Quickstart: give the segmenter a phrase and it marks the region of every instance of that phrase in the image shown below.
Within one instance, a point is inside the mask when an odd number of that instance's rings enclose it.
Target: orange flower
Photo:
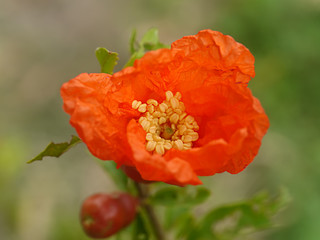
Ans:
[[[151,181],[161,181],[175,185],[202,184],[197,176],[206,176],[226,171],[235,174],[243,170],[257,154],[263,137],[269,126],[269,121],[259,102],[247,87],[249,80],[254,77],[254,58],[249,50],[229,36],[210,30],[203,30],[196,35],[183,37],[172,44],[170,49],[162,49],[148,52],[141,59],[136,60],[133,67],[128,67],[112,75],[101,73],[90,74],[84,73],[62,85],[61,94],[64,101],[64,110],[71,115],[70,122],[93,155],[103,160],[114,160],[119,166],[129,166],[137,169],[143,179]]]

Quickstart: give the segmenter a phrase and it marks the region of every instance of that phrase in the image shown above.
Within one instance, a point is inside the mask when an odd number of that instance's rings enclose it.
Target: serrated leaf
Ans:
[[[34,158],[27,162],[27,163],[31,163],[38,160],[42,160],[43,158],[48,156],[53,157],[59,157],[64,153],[77,144],[81,142],[80,138],[79,138],[76,136],[72,136],[70,142],[57,143],[57,144],[52,142],[46,147],[44,151],[43,151]]]
[[[105,161],[97,159],[98,162],[103,168],[111,177],[114,181],[114,182],[121,190],[128,191],[128,178],[125,173],[121,170],[117,168],[117,164],[115,162],[111,161]]]
[[[109,51],[107,49],[100,47],[95,50],[96,56],[100,64],[101,68],[101,72],[104,73],[112,74],[113,72],[113,70],[119,59],[118,57],[118,53]]]

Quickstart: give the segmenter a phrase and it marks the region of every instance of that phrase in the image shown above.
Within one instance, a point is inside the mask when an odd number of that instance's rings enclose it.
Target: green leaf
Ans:
[[[101,68],[101,72],[104,73],[112,74],[115,66],[116,65],[119,58],[118,57],[118,53],[112,52],[107,50],[107,49],[100,47],[95,50],[96,56],[100,64]]]
[[[146,33],[145,33],[140,42],[141,47],[142,46],[147,45],[157,45],[159,42],[159,38],[158,29],[154,28],[149,29]]]
[[[159,205],[170,206],[178,204],[178,200],[180,196],[179,188],[171,186],[173,187],[166,187],[159,190],[153,195],[149,197],[150,202],[153,204]]]
[[[184,218],[185,216],[190,215],[189,208],[184,206],[181,206],[177,204],[171,207],[166,207],[164,218],[164,228],[168,230],[172,229],[176,227],[176,224],[180,218]]]
[[[72,136],[70,142],[56,143],[58,144],[56,144],[52,142],[46,147],[46,149],[34,158],[28,161],[27,163],[31,163],[38,160],[42,160],[44,156],[45,157],[48,156],[55,157],[59,157],[64,153],[77,144],[81,142],[80,138],[79,138],[76,136]]]
[[[137,42],[136,39],[136,30],[135,28],[132,32],[130,39],[130,51],[131,55],[135,53],[137,50],[136,51],[136,46],[135,46]]]
[[[200,221],[197,225],[197,228],[189,235],[190,239],[195,236],[199,236],[199,239],[207,237],[210,231],[214,239],[233,239],[240,234],[248,231],[252,232],[268,228],[273,226],[271,219],[273,215],[279,211],[282,207],[286,205],[287,196],[282,197],[283,193],[281,192],[277,198],[271,198],[266,192],[262,192],[247,201],[237,203],[223,206],[214,209],[208,212]]]
[[[140,59],[147,51],[160,49],[161,48],[170,48],[170,46],[168,45],[162,44],[159,40],[158,31],[159,30],[155,28],[151,28],[144,34],[140,42],[139,42],[136,47],[137,40],[136,42],[136,30],[133,30],[130,40],[130,48],[131,56],[129,60],[125,65],[124,67],[132,66],[134,62],[136,59]]]
[[[105,161],[98,159],[97,160],[98,162],[103,168],[111,177],[118,188],[122,189],[120,190],[128,191],[128,178],[125,173],[121,170],[117,168],[117,164],[113,161]]]
[[[178,204],[181,206],[186,206],[195,205],[199,204],[203,202],[210,196],[210,192],[206,188],[200,187],[177,187],[171,186],[169,187],[165,187],[159,190],[152,196],[150,198],[151,203],[159,205],[170,206]]]
[[[149,240],[151,237],[153,233],[150,221],[142,208],[140,208],[138,213],[136,216],[134,223],[134,227],[132,236],[132,240]]]
[[[166,230],[173,230],[176,234],[176,238],[174,239],[184,239],[185,236],[189,235],[190,231],[194,228],[195,222],[195,220],[191,212],[189,207],[183,206],[178,205],[180,204],[176,204],[171,207],[166,207],[164,218],[164,226]]]
[[[159,38],[158,29],[155,28],[151,28],[145,33],[140,42],[140,48],[142,48],[148,51],[152,50],[156,50],[162,48],[170,48],[170,46],[168,45],[162,44],[159,40]]]
[[[145,53],[144,49],[142,48],[140,48],[140,49],[133,53],[128,61],[125,65],[124,67],[133,66],[134,62],[136,59],[140,59]]]
[[[185,199],[185,202],[192,205],[200,204],[204,202],[210,195],[210,191],[207,189],[203,187],[197,187],[192,190],[196,190],[188,194]]]
[[[185,237],[189,235],[192,230],[195,226],[195,221],[194,217],[190,214],[185,214],[184,216],[179,218],[177,221],[177,231],[175,240],[176,239],[185,239]]]

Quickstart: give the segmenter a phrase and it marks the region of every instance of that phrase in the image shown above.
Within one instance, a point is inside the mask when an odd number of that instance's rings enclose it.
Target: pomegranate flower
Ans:
[[[188,184],[196,185],[202,183],[197,176],[207,176],[226,171],[233,174],[238,173],[248,166],[257,154],[263,137],[269,126],[269,121],[258,99],[255,98],[247,87],[248,82],[254,77],[254,58],[247,48],[230,37],[211,30],[204,30],[195,35],[185,37],[172,43],[171,49],[161,49],[148,52],[140,59],[135,61],[134,66],[126,68],[112,75],[103,73],[81,74],[63,85],[61,89],[64,110],[71,116],[70,122],[93,155],[103,160],[114,160],[117,165],[136,169],[144,180],[159,181],[182,186]]]

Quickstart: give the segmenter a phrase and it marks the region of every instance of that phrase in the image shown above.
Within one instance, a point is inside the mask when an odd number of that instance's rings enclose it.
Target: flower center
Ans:
[[[170,91],[165,92],[166,100],[159,104],[156,100],[152,99],[147,100],[147,104],[140,101],[134,100],[132,103],[132,108],[144,114],[139,118],[139,122],[146,132],[146,151],[155,152],[162,155],[168,150],[172,148],[183,150],[191,149],[194,141],[198,140],[199,136],[197,132],[200,128],[194,118],[186,113],[184,104],[180,101],[182,93],[178,92],[175,95]]]

